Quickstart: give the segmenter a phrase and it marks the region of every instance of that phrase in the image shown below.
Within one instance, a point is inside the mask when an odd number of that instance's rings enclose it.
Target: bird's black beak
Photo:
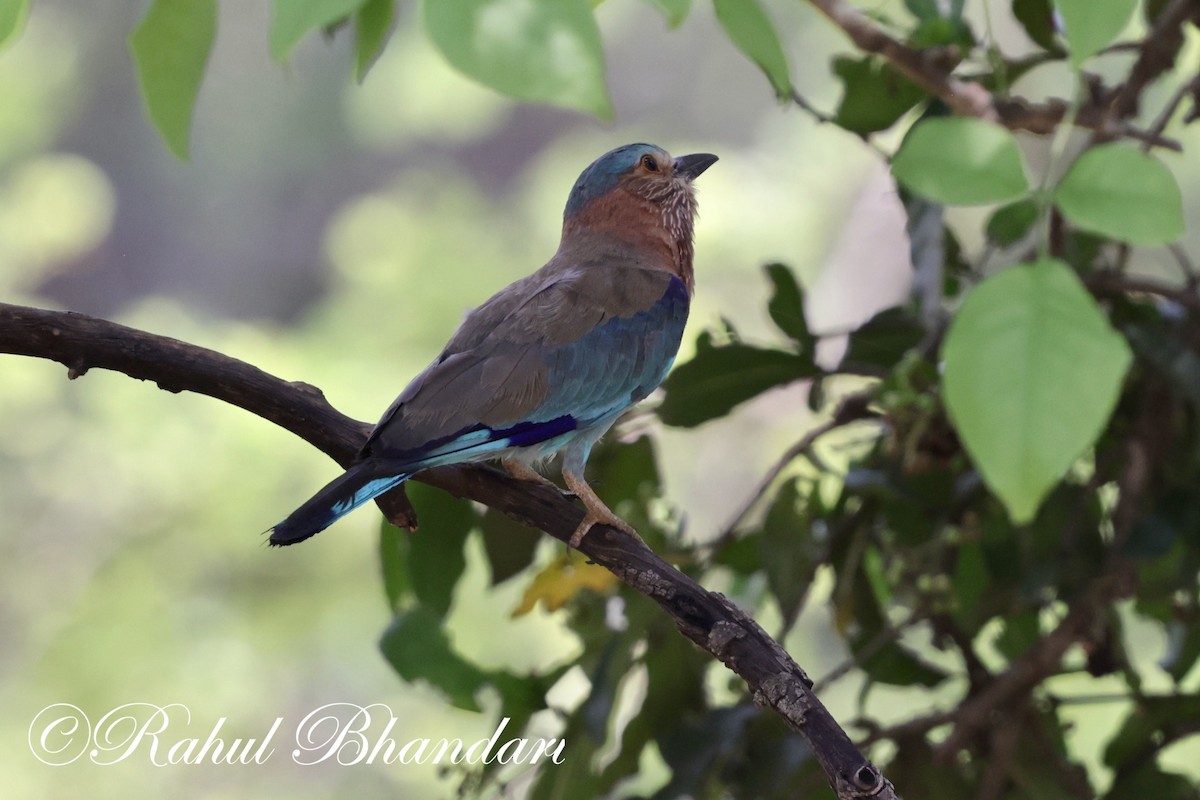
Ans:
[[[683,176],[689,181],[693,180],[719,159],[717,156],[709,153],[697,153],[678,157],[674,161],[674,171],[677,176]]]

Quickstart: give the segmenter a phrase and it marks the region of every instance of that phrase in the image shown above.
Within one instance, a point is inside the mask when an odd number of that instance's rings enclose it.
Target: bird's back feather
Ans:
[[[469,316],[438,359],[409,385],[377,425],[363,450],[363,457],[394,460],[415,469],[445,462],[451,451],[464,460],[501,450],[508,430],[518,425],[544,425],[569,415],[580,428],[625,409],[653,390],[669,369],[684,329],[689,301],[683,283],[664,271],[627,266],[551,273],[536,286],[522,280],[496,296]],[[554,425],[547,429],[547,436],[561,434]],[[457,447],[470,441],[478,450]]]

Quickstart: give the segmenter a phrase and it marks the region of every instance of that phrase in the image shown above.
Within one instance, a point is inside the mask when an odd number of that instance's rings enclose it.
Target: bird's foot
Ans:
[[[564,490],[555,483],[531,467],[522,462],[512,459],[501,459],[500,464],[510,476],[520,480],[524,480],[546,485],[553,488],[567,499],[578,499],[578,495],[574,491]]]
[[[569,541],[569,546],[577,549],[586,535],[595,524],[603,524],[622,530],[644,544],[641,538],[631,526],[608,508],[580,475],[564,469],[563,476],[570,489],[583,503],[587,512],[584,518],[573,533]]]
[[[577,549],[585,536],[595,524],[602,524],[617,528],[632,536],[640,542],[642,541],[633,527],[605,507],[600,513],[590,509],[571,536],[569,543],[570,548]]]
[[[520,480],[524,480],[547,485],[554,487],[556,491],[561,491],[556,484],[528,465],[520,461],[513,459],[502,459],[500,463],[507,473],[512,477]]]

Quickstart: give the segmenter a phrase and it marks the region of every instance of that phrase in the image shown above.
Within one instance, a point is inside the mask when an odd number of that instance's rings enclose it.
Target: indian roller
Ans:
[[[637,535],[602,502],[583,477],[591,448],[623,412],[649,395],[662,381],[677,355],[693,291],[693,225],[697,210],[693,181],[718,159],[706,152],[674,158],[653,144],[630,144],[605,153],[581,173],[566,201],[560,245],[552,258],[536,272],[507,286],[469,314],[433,363],[414,379],[385,412],[349,468],[271,530],[271,545],[290,545],[317,534],[345,514],[429,467],[498,459],[512,477],[546,482],[532,465],[560,454],[563,479],[587,511],[570,541],[576,548],[592,525],[603,523]]]

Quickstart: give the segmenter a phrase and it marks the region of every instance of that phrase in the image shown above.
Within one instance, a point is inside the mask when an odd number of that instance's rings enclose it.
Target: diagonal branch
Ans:
[[[941,99],[957,114],[997,121],[1001,121],[992,94],[980,84],[954,78],[944,64],[945,48],[919,50],[908,46],[889,35],[846,0],[808,0],[811,4],[843,30],[860,50],[882,56],[896,69],[925,90]]]
[[[844,31],[859,50],[881,56],[896,70],[947,105],[954,113],[996,122],[1010,129],[1042,134],[1050,133],[1065,121],[1106,138],[1128,138],[1181,152],[1181,144],[1154,132],[1141,131],[1125,121],[1127,108],[1132,102],[1134,109],[1141,90],[1173,63],[1178,48],[1160,47],[1148,40],[1140,47],[1141,56],[1132,75],[1117,93],[1117,114],[1110,113],[1110,107],[1097,98],[1079,108],[1072,117],[1067,103],[1057,99],[1035,104],[1021,97],[998,97],[981,84],[956,77],[952,71],[961,58],[957,47],[914,48],[892,37],[847,0],[808,0],[812,5]],[[1172,15],[1157,26],[1166,29],[1174,23],[1174,32],[1181,37],[1182,24],[1196,15],[1200,0],[1173,0]],[[1168,57],[1170,62],[1163,68],[1162,61]]]
[[[1187,23],[1200,21],[1200,0],[1171,0],[1160,13],[1139,48],[1138,57],[1125,81],[1113,95],[1110,107],[1113,115],[1121,119],[1137,116],[1141,93],[1152,83],[1173,67],[1184,42],[1184,27]]]
[[[73,379],[93,368],[113,369],[135,378],[153,381],[170,392],[193,391],[236,405],[299,436],[341,464],[348,463],[364,441],[370,427],[340,413],[311,385],[284,381],[253,366],[211,350],[83,315],[0,304],[0,352],[49,359],[66,365]],[[865,759],[811,689],[811,679],[758,624],[721,594],[708,591],[657,556],[636,538],[607,526],[598,526],[581,542],[580,551],[660,606],[686,636],[745,680],[756,703],[773,709],[807,740],[840,800],[891,799],[899,797],[882,773]],[[516,479],[487,467],[445,467],[424,472],[414,478],[458,496],[480,502],[567,543],[584,512],[552,487]]]

